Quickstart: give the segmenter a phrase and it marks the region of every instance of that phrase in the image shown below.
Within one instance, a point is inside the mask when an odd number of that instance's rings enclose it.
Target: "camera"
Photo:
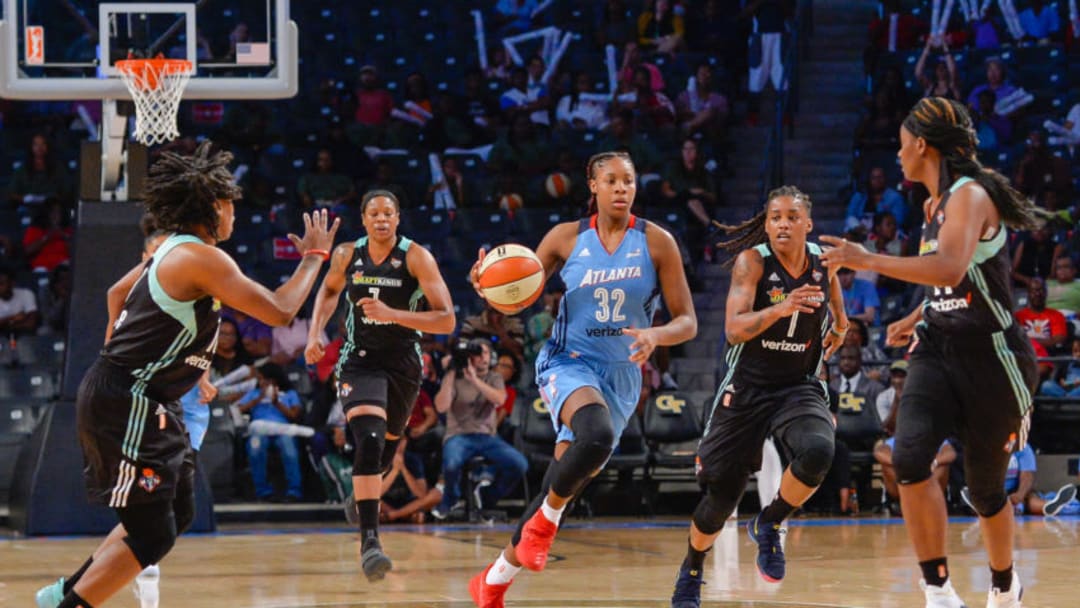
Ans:
[[[473,343],[469,339],[459,338],[454,344],[451,350],[451,368],[460,374],[469,364],[470,358],[474,356],[482,355],[484,351],[481,345]]]

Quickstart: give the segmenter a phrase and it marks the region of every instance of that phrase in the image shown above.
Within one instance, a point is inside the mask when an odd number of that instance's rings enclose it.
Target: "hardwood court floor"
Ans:
[[[384,544],[396,567],[384,582],[370,585],[359,571],[356,535],[343,526],[318,528],[227,526],[219,534],[183,537],[162,565],[161,608],[323,607],[462,608],[470,607],[467,580],[491,561],[510,534],[509,527],[391,526],[383,532]],[[788,577],[779,586],[764,582],[753,567],[756,549],[747,539],[744,526],[726,528],[706,564],[705,605],[714,608],[836,607],[897,608],[923,605],[914,560],[900,519],[795,520],[787,537]],[[508,607],[666,608],[675,574],[685,549],[686,523],[680,519],[573,522],[557,538],[552,561],[543,573],[522,573],[508,595]],[[1027,589],[1025,606],[1032,608],[1076,606],[1076,574],[1080,556],[1080,519],[1046,520],[1031,517],[1018,523],[1016,564]],[[99,541],[93,538],[13,538],[9,534],[0,541],[0,606],[32,607],[36,588],[76,568]],[[984,606],[989,579],[985,556],[974,520],[960,518],[949,524],[949,542],[954,584],[971,607]],[[139,606],[127,590],[112,600],[107,606]]]

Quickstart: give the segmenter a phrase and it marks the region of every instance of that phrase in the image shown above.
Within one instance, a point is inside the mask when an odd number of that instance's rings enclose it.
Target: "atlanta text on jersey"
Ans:
[[[610,269],[591,269],[586,271],[578,287],[584,287],[611,282],[629,279],[637,279],[642,277],[642,270],[640,266],[629,266],[625,267]]]

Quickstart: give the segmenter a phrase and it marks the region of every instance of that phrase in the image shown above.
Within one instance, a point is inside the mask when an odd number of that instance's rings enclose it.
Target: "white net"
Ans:
[[[192,74],[192,65],[189,61],[153,59],[149,60],[126,60],[117,62],[117,66],[136,106],[135,139],[146,146],[168,142],[178,137],[177,113],[184,89]]]

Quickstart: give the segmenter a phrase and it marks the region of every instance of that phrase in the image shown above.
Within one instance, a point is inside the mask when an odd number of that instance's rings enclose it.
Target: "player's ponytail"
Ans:
[[[591,180],[596,179],[596,172],[601,165],[610,160],[618,158],[626,160],[634,168],[633,161],[628,153],[624,152],[609,151],[595,154],[588,159],[586,169],[586,179]],[[597,202],[595,194],[591,193],[588,203],[586,217],[590,216],[598,212]]]
[[[731,268],[734,264],[737,255],[742,251],[768,241],[768,236],[765,229],[765,223],[769,202],[781,196],[789,196],[803,204],[809,214],[812,208],[810,197],[795,186],[784,185],[769,192],[762,211],[751,218],[737,225],[729,225],[717,223],[717,227],[733,237],[716,245],[718,249],[730,255],[723,265],[724,268]]]
[[[941,155],[940,174],[938,188],[939,194],[947,191],[957,178],[966,176],[972,178],[984,189],[995,205],[1003,222],[1009,227],[1015,229],[1026,229],[1036,227],[1038,212],[1032,202],[1011,187],[1007,179],[996,171],[983,167],[976,157],[976,152],[978,140],[969,113],[961,103],[940,97],[928,97],[920,100],[904,120],[903,125],[913,136],[923,138],[928,146],[935,148]]]

